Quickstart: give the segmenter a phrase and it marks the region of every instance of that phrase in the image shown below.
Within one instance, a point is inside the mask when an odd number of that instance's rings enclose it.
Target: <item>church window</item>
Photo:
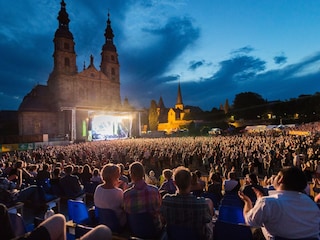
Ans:
[[[114,55],[111,55],[111,60],[114,61],[115,61],[115,59]]]
[[[65,58],[65,66],[69,67],[70,66],[70,62],[69,58]]]
[[[115,75],[115,69],[113,68],[111,68],[111,74],[114,75]]]

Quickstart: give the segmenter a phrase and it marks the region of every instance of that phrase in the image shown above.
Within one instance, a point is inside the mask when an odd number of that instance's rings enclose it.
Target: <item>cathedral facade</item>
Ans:
[[[69,18],[64,0],[61,0],[61,8],[58,14],[58,27],[55,33],[54,38],[53,69],[47,81],[47,85],[37,85],[25,96],[19,108],[19,135],[25,135],[46,134],[51,138],[63,136],[73,141],[78,140],[87,140],[92,136],[92,132],[99,131],[109,125],[113,129],[104,134],[110,136],[131,135],[131,131],[127,130],[123,132],[123,128],[130,128],[132,125],[132,119],[131,115],[129,120],[122,120],[134,112],[128,104],[121,105],[120,88],[120,66],[116,47],[113,41],[114,35],[111,26],[110,16],[108,12],[107,25],[104,34],[105,42],[102,47],[100,68],[98,70],[94,65],[94,58],[90,55],[90,64],[79,72],[76,63],[76,59],[75,44],[73,35],[69,28]],[[101,122],[93,126],[92,121],[97,115],[108,115],[114,117],[107,123]],[[123,121],[129,122],[123,126]]]

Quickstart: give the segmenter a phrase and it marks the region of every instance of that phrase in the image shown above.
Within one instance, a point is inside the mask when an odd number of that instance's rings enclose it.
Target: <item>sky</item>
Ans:
[[[178,84],[180,83],[184,106],[197,106],[206,111],[217,108],[227,100],[231,106],[236,95],[245,92],[259,93],[267,101],[285,101],[303,94],[314,94],[320,90],[320,0],[130,0],[65,0],[66,6],[70,21],[69,28],[74,37],[78,71],[82,71],[84,65],[88,66],[90,62],[90,55],[94,55],[94,64],[98,70],[101,59],[100,54],[105,40],[104,35],[108,11],[110,15],[111,25],[115,36],[114,41],[118,51],[120,66],[121,98],[127,97],[131,105],[137,108],[149,108],[151,99],[158,102],[161,96],[166,107],[173,107],[176,103]],[[48,78],[53,69],[53,38],[58,25],[57,15],[60,9],[60,0],[0,0],[0,110],[17,110],[24,97],[38,84],[47,85]]]

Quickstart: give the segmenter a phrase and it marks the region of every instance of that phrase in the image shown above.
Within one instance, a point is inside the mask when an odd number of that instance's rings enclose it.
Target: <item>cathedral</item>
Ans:
[[[53,69],[47,81],[47,85],[37,85],[25,96],[18,110],[19,122],[19,135],[37,135],[44,134],[51,138],[59,138],[63,137],[72,141],[81,141],[125,137],[131,137],[133,126],[136,122],[136,130],[140,128],[137,122],[138,114],[128,103],[127,98],[122,105],[120,94],[120,66],[116,47],[113,41],[114,36],[110,19],[110,14],[108,13],[107,25],[104,34],[105,42],[102,48],[100,65],[98,70],[94,64],[94,57],[90,55],[90,64],[79,72],[76,63],[75,41],[72,33],[69,28],[70,19],[66,9],[66,3],[62,0],[61,3],[61,8],[58,14],[58,27],[54,35]]]

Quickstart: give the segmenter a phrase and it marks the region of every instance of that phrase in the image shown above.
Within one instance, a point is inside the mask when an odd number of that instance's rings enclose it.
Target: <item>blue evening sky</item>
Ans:
[[[178,84],[180,80],[184,105],[198,106],[204,110],[209,110],[225,103],[227,98],[231,105],[236,94],[247,91],[258,93],[267,101],[296,99],[300,94],[314,94],[320,90],[320,0],[65,0],[70,22],[69,27],[74,36],[78,70],[82,71],[84,63],[88,66],[92,53],[96,68],[99,69],[101,51],[104,39],[108,9],[115,37],[114,42],[118,51],[121,68],[121,99],[128,97],[130,103],[137,108],[149,107],[152,99],[158,101],[161,95],[166,107],[173,107],[176,100]],[[0,110],[17,110],[24,96],[37,84],[47,84],[48,77],[53,68],[53,38],[58,25],[57,15],[60,9],[60,0],[0,0]]]

